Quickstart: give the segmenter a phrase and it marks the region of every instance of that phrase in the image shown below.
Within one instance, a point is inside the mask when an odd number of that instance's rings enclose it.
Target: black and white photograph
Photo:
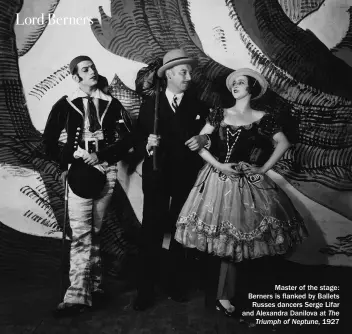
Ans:
[[[0,0],[0,334],[7,334],[300,334],[351,333],[352,267],[352,0]]]

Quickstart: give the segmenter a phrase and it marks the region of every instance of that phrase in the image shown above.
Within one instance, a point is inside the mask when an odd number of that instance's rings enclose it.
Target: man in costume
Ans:
[[[184,249],[173,239],[177,217],[196,179],[199,170],[203,163],[196,151],[206,145],[209,139],[205,136],[197,136],[204,125],[209,111],[196,97],[189,89],[192,70],[197,63],[195,59],[188,57],[183,49],[175,49],[166,53],[163,59],[163,65],[159,68],[157,73],[160,78],[165,78],[167,83],[166,90],[160,93],[158,119],[158,135],[153,133],[155,102],[155,97],[149,99],[142,104],[137,124],[136,133],[139,138],[139,148],[143,147],[145,154],[142,170],[142,185],[144,196],[139,272],[137,286],[138,294],[134,304],[134,310],[144,310],[153,304],[154,298],[154,287],[157,273],[160,267],[158,263],[162,247],[169,248],[170,257],[167,264],[162,269],[169,271],[169,296],[174,300],[180,302],[186,301]],[[153,149],[157,145],[157,171],[153,167]],[[163,237],[168,234],[172,237],[169,241]]]
[[[61,179],[64,183],[68,177],[68,213],[72,235],[72,239],[70,255],[70,285],[66,292],[63,302],[59,304],[54,313],[58,316],[72,315],[83,312],[92,305],[92,301],[103,293],[102,286],[102,272],[99,252],[100,248],[100,233],[104,216],[111,199],[114,187],[117,180],[117,162],[126,154],[132,146],[132,138],[126,125],[125,110],[119,101],[104,93],[98,86],[101,78],[92,60],[86,56],[78,56],[72,60],[69,67],[73,79],[78,85],[77,90],[70,96],[64,96],[53,106],[47,121],[43,136],[45,151],[53,160],[59,161],[62,172]],[[67,134],[67,141],[61,151],[59,141],[60,134],[65,129]]]

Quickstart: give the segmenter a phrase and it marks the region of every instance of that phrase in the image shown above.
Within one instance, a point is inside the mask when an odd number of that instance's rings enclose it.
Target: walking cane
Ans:
[[[159,107],[160,85],[160,80],[156,75],[156,79],[155,90],[156,88],[155,95],[155,102],[154,119],[154,123],[153,134],[157,135],[158,126],[159,112],[158,113]],[[158,170],[157,159],[157,146],[154,146],[153,149],[153,170],[156,171]]]
[[[65,247],[66,233],[66,229],[68,213],[68,181],[67,174],[65,178],[65,183],[64,188],[65,186],[64,193],[64,217],[63,221],[62,242],[62,246],[61,269],[60,296],[61,300],[63,299],[64,295],[64,291],[65,263]]]

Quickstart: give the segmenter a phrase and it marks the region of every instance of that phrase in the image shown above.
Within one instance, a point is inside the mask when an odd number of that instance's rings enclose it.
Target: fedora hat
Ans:
[[[161,77],[163,76],[166,70],[178,65],[183,64],[189,64],[193,67],[195,67],[197,63],[197,60],[193,58],[189,57],[183,49],[173,49],[166,53],[164,57],[163,58],[163,65],[158,69],[157,74],[160,78]]]
[[[79,158],[74,160],[68,171],[67,178],[68,183],[73,193],[80,197],[88,199],[95,198],[99,196],[105,185],[106,181],[106,174],[100,171],[96,168],[84,162],[83,159]]]
[[[263,75],[258,72],[248,68],[241,68],[229,74],[226,80],[226,86],[230,92],[232,88],[232,84],[235,79],[240,76],[249,76],[253,78],[259,83],[261,87],[261,91],[260,94],[251,100],[257,99],[264,95],[269,85],[267,81],[264,77]]]

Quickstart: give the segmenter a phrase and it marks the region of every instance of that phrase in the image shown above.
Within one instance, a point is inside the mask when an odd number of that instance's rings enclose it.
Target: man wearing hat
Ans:
[[[145,101],[141,108],[137,125],[136,132],[139,138],[139,145],[145,148],[145,157],[142,169],[142,186],[144,195],[143,216],[141,234],[140,265],[137,285],[138,295],[134,304],[134,310],[144,310],[154,302],[154,287],[157,273],[161,266],[158,263],[162,247],[170,249],[168,263],[162,266],[162,270],[169,271],[169,296],[174,300],[180,302],[186,301],[186,279],[184,271],[185,267],[183,248],[174,241],[175,224],[179,213],[196,179],[198,173],[203,163],[196,151],[204,146],[209,139],[205,136],[197,136],[204,125],[209,111],[196,97],[189,89],[191,82],[192,69],[196,66],[197,61],[189,56],[181,49],[175,49],[166,53],[163,59],[163,64],[158,70],[157,75],[161,78],[165,78],[167,83],[166,90],[160,93],[159,101],[158,134],[153,134],[155,102],[155,97]],[[157,146],[157,160],[158,170],[153,170],[153,146]],[[164,239],[164,235],[171,235],[171,240]]]
[[[73,59],[69,66],[73,79],[77,84],[77,90],[70,96],[65,96],[55,103],[49,115],[43,135],[43,141],[46,154],[60,163],[61,179],[65,184],[66,176],[68,180],[68,212],[72,234],[72,239],[70,257],[70,285],[66,292],[63,302],[59,304],[55,312],[57,316],[71,315],[83,312],[92,305],[92,300],[103,292],[102,287],[102,275],[99,252],[100,246],[99,237],[105,212],[109,204],[117,178],[117,169],[116,162],[122,158],[132,146],[132,139],[126,124],[125,110],[119,101],[104,93],[99,87],[98,83],[102,81],[92,60],[86,56],[80,56]],[[67,134],[67,141],[61,150],[59,140],[60,134],[65,129]]]

